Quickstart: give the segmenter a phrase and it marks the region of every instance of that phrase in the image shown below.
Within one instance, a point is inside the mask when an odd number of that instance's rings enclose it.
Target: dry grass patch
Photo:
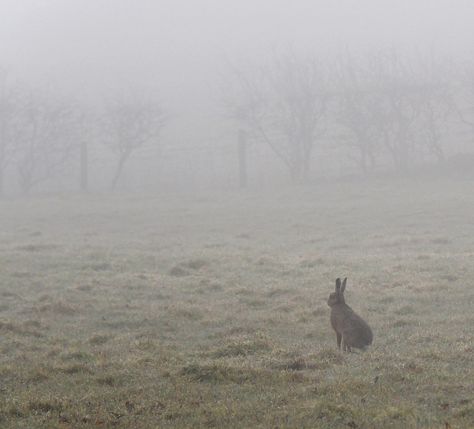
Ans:
[[[92,336],[91,336],[88,341],[91,345],[96,346],[104,345],[105,344],[109,341],[110,341],[112,337],[111,335],[103,334],[96,334]]]
[[[26,244],[28,245],[23,245],[16,248],[16,250],[27,252],[44,252],[52,250],[55,250],[59,248],[59,246],[54,244]]]
[[[197,271],[198,271],[205,267],[209,266],[209,261],[201,258],[197,258],[195,259],[191,259],[187,261],[182,262],[172,267],[168,272],[169,275],[175,277],[182,277],[190,275]]]
[[[296,381],[301,382],[303,378],[299,376],[277,372],[262,368],[252,368],[244,366],[233,366],[222,363],[211,363],[207,364],[193,363],[187,365],[182,368],[179,374],[191,381],[214,384],[245,384],[249,383],[253,385],[264,384],[284,383],[290,381]]]
[[[236,337],[229,340],[223,345],[208,353],[209,356],[214,358],[243,357],[260,353],[266,353],[272,350],[274,346],[270,339],[263,335],[258,335],[251,337]]]
[[[54,301],[56,302],[49,303],[39,306],[38,310],[42,313],[48,313],[65,316],[72,316],[78,313],[79,310],[77,305],[75,305],[62,301]],[[47,300],[50,298],[48,297],[43,300]]]

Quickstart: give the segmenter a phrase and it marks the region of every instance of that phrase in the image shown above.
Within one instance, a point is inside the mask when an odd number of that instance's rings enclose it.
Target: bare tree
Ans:
[[[424,58],[419,55],[417,61],[420,75],[424,83],[418,90],[418,95],[421,109],[417,128],[418,134],[419,144],[437,159],[439,163],[445,161],[445,155],[443,145],[444,137],[449,127],[449,122],[456,109],[453,94],[452,75],[449,61],[438,61],[432,56]]]
[[[340,137],[343,142],[351,148],[356,150],[357,154],[356,162],[365,174],[375,168],[377,154],[380,152],[379,144],[380,140],[380,130],[374,119],[374,113],[375,99],[378,95],[370,78],[370,73],[361,62],[347,54],[339,56],[334,68],[334,75],[336,90],[336,102],[334,107],[335,125],[343,126],[343,133]]]
[[[15,139],[16,135],[18,114],[18,103],[17,94],[14,88],[9,85],[7,71],[0,68],[0,196],[2,196],[4,192],[4,181],[6,169],[13,159],[17,147]]]
[[[384,141],[392,156],[396,167],[401,170],[406,169],[416,156],[426,150],[440,162],[444,161],[444,153],[442,144],[443,134],[448,127],[448,120],[453,110],[452,87],[449,81],[450,74],[448,65],[448,61],[438,61],[432,53],[424,57],[419,53],[413,57],[403,56],[393,50],[383,63],[376,73],[382,94],[381,101],[377,106],[377,112],[382,115],[386,122],[379,122],[383,129]]]
[[[80,131],[77,135],[76,144],[76,154],[78,154],[79,162],[79,186],[81,191],[86,192],[89,190],[89,179],[90,149],[90,143],[99,139],[100,127],[98,116],[91,110],[86,109],[84,106],[79,106],[78,111],[77,124]]]
[[[245,73],[233,67],[233,72],[238,90],[226,96],[225,105],[230,115],[256,138],[265,142],[288,169],[293,181],[307,180],[310,170],[311,158],[315,143],[324,131],[323,123],[331,93],[328,86],[328,80],[323,65],[313,58],[296,56],[293,52],[284,55],[276,54],[263,66],[259,68],[253,73]]]
[[[51,178],[63,170],[77,140],[78,128],[78,120],[77,110],[74,104],[68,101],[58,99],[53,96],[39,93],[31,90],[27,90],[22,93],[21,105],[19,111],[19,128],[16,136],[18,148],[16,160],[20,184],[23,193],[27,194],[34,186]]]
[[[458,116],[462,123],[470,128],[474,142],[474,61],[464,66],[459,73],[459,79],[460,87],[456,95],[456,109]]]
[[[402,55],[397,50],[371,53],[365,61],[356,61],[348,54],[339,58],[335,72],[338,94],[335,115],[338,124],[343,125],[348,135],[343,135],[343,139],[348,145],[357,149],[359,164],[364,171],[374,166],[375,154],[388,153],[397,169],[403,170],[413,163],[416,157],[422,157],[425,151],[436,157],[439,162],[444,161],[443,139],[453,107],[449,68],[449,61],[439,61],[432,53],[424,56],[419,53],[413,56]]]
[[[116,188],[119,179],[123,171],[125,164],[132,154],[135,151],[147,144],[156,144],[159,142],[161,131],[167,120],[167,116],[161,107],[156,101],[142,97],[130,97],[126,98],[117,98],[107,104],[104,117],[105,132],[107,136],[106,143],[118,156],[118,160],[111,186],[112,190]]]
[[[373,118],[385,148],[390,155],[397,170],[402,171],[407,169],[414,159],[416,151],[415,138],[417,123],[420,116],[422,101],[420,97],[420,91],[424,90],[425,85],[418,80],[418,76],[415,74],[411,63],[397,51],[393,50],[388,52],[378,53],[370,57],[369,63],[376,96],[373,99]]]

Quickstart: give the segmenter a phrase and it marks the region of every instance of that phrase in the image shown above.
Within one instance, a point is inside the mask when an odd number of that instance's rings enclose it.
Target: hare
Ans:
[[[331,293],[327,302],[331,310],[330,320],[332,326],[336,333],[337,343],[338,348],[341,349],[341,342],[342,340],[343,350],[350,352],[352,348],[364,349],[372,343],[373,337],[372,331],[368,324],[345,303],[344,294],[347,278],[342,281],[342,286],[340,278],[336,278],[336,283],[335,292]]]

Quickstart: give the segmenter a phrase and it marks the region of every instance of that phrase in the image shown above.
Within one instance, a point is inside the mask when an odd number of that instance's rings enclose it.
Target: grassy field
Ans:
[[[474,182],[397,180],[376,183],[342,183],[287,189],[266,195],[251,192],[193,196],[98,196],[40,197],[0,202],[0,428],[189,428],[193,427],[240,428],[474,428]],[[329,309],[325,301],[334,288],[335,277],[349,277],[345,300],[373,326],[375,344],[365,353],[342,354],[337,351],[335,337],[329,325]]]

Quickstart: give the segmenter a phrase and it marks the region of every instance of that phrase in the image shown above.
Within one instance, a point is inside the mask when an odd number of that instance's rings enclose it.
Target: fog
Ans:
[[[15,1],[3,0],[0,4],[0,64],[7,76],[6,87],[46,93],[45,97],[58,97],[80,106],[98,121],[103,115],[104,106],[114,98],[153,98],[169,118],[158,137],[144,144],[127,161],[126,176],[117,183],[123,189],[136,190],[143,186],[158,188],[171,180],[184,186],[199,183],[204,187],[221,182],[231,187],[235,185],[236,160],[221,153],[235,151],[238,128],[243,126],[230,120],[223,99],[230,97],[227,88],[236,82],[235,70],[255,75],[257,70],[270,67],[275,56],[296,55],[301,63],[310,57],[324,65],[326,78],[332,78],[335,73],[334,63],[343,56],[361,57],[396,51],[398,56],[407,58],[436,57],[437,67],[450,65],[453,86],[460,86],[455,73],[472,62],[473,19],[470,1],[256,1],[139,1]],[[115,160],[104,145],[103,130],[96,131],[89,138],[91,187],[101,189],[108,187],[103,165],[110,169],[112,178]],[[333,171],[321,169],[334,163],[331,147],[341,146],[334,142],[335,131],[320,138],[324,146],[311,153],[311,176],[333,175]],[[266,156],[268,145],[257,136],[251,166],[254,170],[263,162],[271,163],[257,174],[271,177],[264,182],[285,180],[278,161]],[[74,190],[74,178],[56,174],[38,184],[38,189]],[[16,161],[12,160],[5,174],[11,192],[17,193]],[[205,176],[210,164],[224,167],[211,178]],[[66,162],[79,165],[78,152],[73,149]],[[189,162],[194,165],[195,174],[185,179]],[[352,168],[351,162],[346,160],[335,169]],[[151,173],[145,174],[141,171],[161,170],[164,178]],[[335,94],[341,87],[333,81],[331,91]],[[98,124],[83,124],[89,131]],[[451,122],[445,128],[460,130]]]

